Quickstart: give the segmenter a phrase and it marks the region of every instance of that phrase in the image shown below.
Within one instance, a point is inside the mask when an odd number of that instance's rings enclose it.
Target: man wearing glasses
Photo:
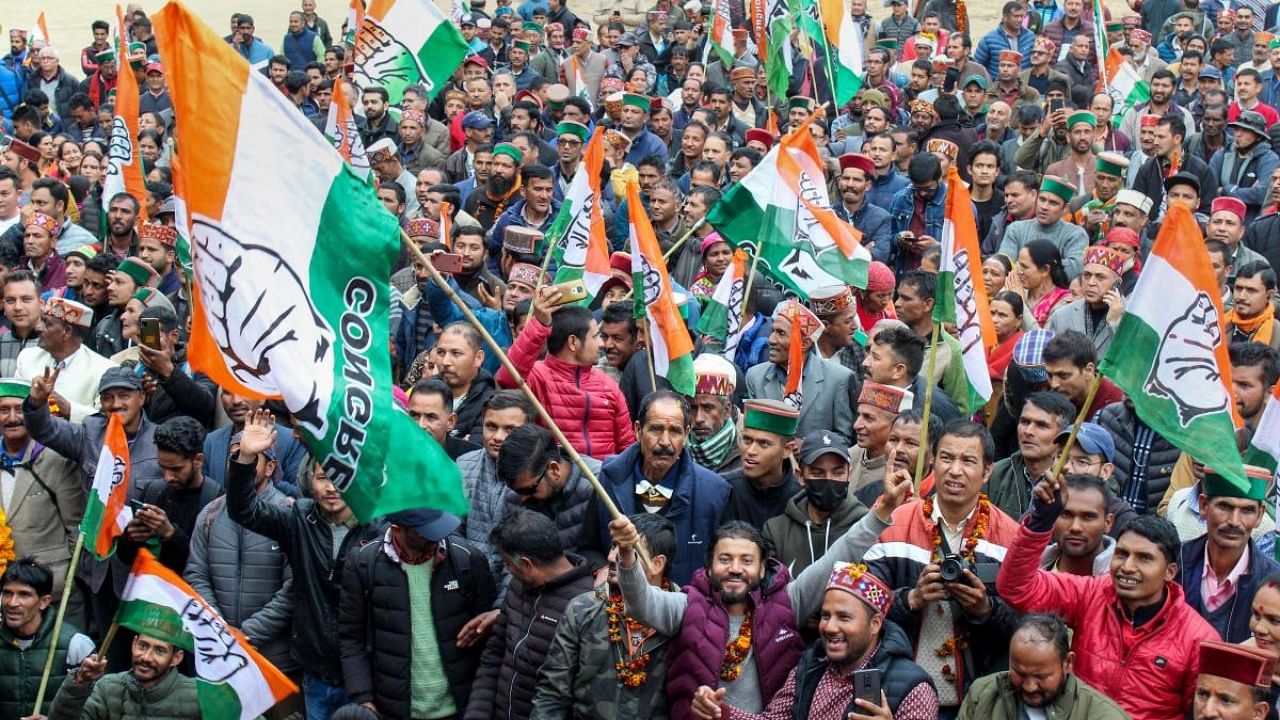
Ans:
[[[1068,452],[1067,460],[1062,469],[1062,477],[1068,478],[1068,486],[1074,494],[1075,486],[1070,484],[1070,479],[1077,475],[1090,477],[1100,480],[1106,492],[1102,494],[1105,503],[1102,515],[1110,519],[1104,532],[1110,538],[1116,538],[1138,513],[1119,495],[1117,483],[1113,479],[1115,446],[1112,434],[1102,426],[1093,422],[1081,423],[1075,441]],[[1073,426],[1068,426],[1056,436],[1059,447],[1066,442]],[[1072,514],[1064,511],[1055,527],[1055,534],[1062,535],[1065,520]],[[1100,563],[1100,572],[1104,573],[1108,571],[1105,563]],[[1077,508],[1077,503],[1073,501],[1067,508]],[[1091,536],[1090,548],[1097,538]],[[1099,545],[1097,553],[1103,552]],[[1079,567],[1086,567],[1081,561]],[[1115,543],[1106,543],[1111,547]]]

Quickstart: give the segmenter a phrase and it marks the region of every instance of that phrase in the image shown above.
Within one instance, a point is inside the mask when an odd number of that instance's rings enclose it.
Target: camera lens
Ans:
[[[939,567],[939,572],[943,582],[955,582],[959,580],[963,573],[963,565],[957,558],[949,557],[942,560]]]

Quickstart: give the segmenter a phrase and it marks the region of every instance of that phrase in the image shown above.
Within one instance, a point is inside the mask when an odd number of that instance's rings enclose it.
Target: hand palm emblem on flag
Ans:
[[[1211,298],[1200,292],[1181,315],[1164,329],[1155,361],[1145,383],[1145,388],[1150,394],[1168,398],[1176,403],[1180,424],[1185,427],[1202,414],[1226,411],[1230,398],[1215,390],[1222,382],[1213,351],[1222,338],[1218,314]]]

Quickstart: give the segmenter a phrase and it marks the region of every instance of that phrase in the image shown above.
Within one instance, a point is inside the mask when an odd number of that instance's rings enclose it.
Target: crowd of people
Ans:
[[[398,403],[458,466],[470,511],[461,518],[426,508],[358,519],[298,436],[284,404],[241,397],[190,366],[186,352],[193,303],[175,226],[174,112],[150,19],[139,7],[126,9],[127,43],[116,44],[114,23],[96,22],[77,62],[29,28],[11,26],[0,66],[0,252],[3,322],[0,326],[0,715],[7,719],[200,718],[191,649],[112,625],[132,559],[147,546],[301,689],[267,717],[401,720],[786,718],[1275,719],[1280,698],[1280,597],[1274,460],[1248,450],[1280,372],[1275,266],[1280,263],[1280,1],[1136,0],[1112,9],[1075,0],[1008,0],[994,28],[973,27],[964,0],[888,0],[878,20],[861,0],[846,3],[864,47],[861,86],[851,103],[835,105],[829,63],[799,28],[788,38],[787,93],[775,94],[757,48],[752,3],[662,0],[642,15],[589,15],[561,0],[471,0],[454,20],[469,52],[443,88],[362,86],[347,91],[380,201],[443,274],[476,323],[407,251],[393,274],[390,340]],[[1170,206],[1192,208],[1206,249],[1219,285],[1247,490],[1160,436],[1100,368]],[[832,286],[801,302],[765,271],[750,277],[736,350],[698,329],[736,250],[705,218],[795,128],[814,136],[834,213],[855,228],[872,258],[865,287]],[[278,45],[257,37],[251,15],[233,14],[226,41],[324,133],[337,80],[352,79],[358,59],[344,27],[304,0]],[[985,403],[970,394],[956,328],[935,325],[940,247],[952,168],[969,190],[982,255],[981,278],[996,337],[985,353],[993,394]],[[645,323],[635,318],[627,188],[633,182],[664,254],[680,313],[696,344],[694,395],[685,397],[654,373]],[[595,130],[605,129],[600,202],[611,247],[611,276],[586,306],[553,281],[548,237]],[[84,554],[67,574],[112,414],[128,435],[131,519],[111,560]],[[146,177],[145,195],[103,191],[114,153],[133,142]],[[118,73],[134,73],[140,90],[137,137],[115,118]],[[711,46],[715,9],[727,10],[734,52]],[[35,705],[47,659],[53,670],[43,706]],[[1121,75],[1145,93],[1114,93]],[[787,391],[798,361],[801,403]]]

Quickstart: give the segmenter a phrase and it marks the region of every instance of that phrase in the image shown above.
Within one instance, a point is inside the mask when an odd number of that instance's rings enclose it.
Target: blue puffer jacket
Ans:
[[[16,72],[6,67],[0,66],[0,111],[6,121],[11,119],[13,110],[20,104],[25,93],[25,78],[20,71]],[[4,125],[8,127],[8,121]]]

